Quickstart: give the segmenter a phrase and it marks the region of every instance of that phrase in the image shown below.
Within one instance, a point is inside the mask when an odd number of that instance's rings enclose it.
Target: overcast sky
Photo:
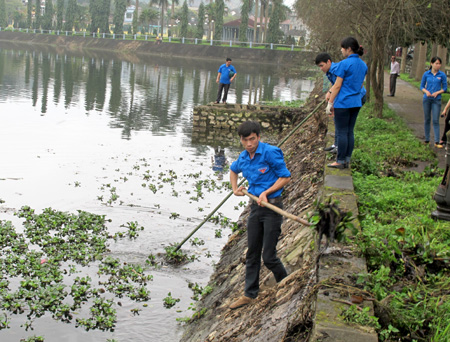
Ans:
[[[292,7],[292,4],[293,6],[295,0],[283,0],[284,4],[290,7]]]

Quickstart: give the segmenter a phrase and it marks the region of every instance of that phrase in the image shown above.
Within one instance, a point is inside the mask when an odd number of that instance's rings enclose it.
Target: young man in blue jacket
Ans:
[[[286,166],[281,149],[260,141],[260,126],[258,122],[248,121],[241,124],[238,128],[241,143],[245,149],[230,167],[230,180],[234,195],[239,196],[244,196],[243,187],[238,187],[238,174],[242,172],[249,184],[248,192],[258,197],[258,201],[251,200],[251,211],[247,223],[247,234],[248,250],[246,256],[246,270],[244,295],[230,305],[230,309],[235,309],[251,303],[257,296],[259,291],[259,276],[261,264],[261,253],[263,258],[264,265],[270,269],[274,275],[276,281],[279,282],[287,276],[286,269],[277,255],[276,246],[281,232],[282,216],[275,212],[261,205],[261,200],[282,208],[282,199],[281,195],[283,188],[290,180],[291,175]]]
[[[216,102],[216,104],[220,103],[222,95],[222,90],[224,93],[222,100],[223,103],[226,103],[227,97],[231,82],[235,79],[236,75],[236,70],[231,64],[232,61],[231,58],[226,58],[226,63],[219,67],[218,73],[216,81],[219,85]]]

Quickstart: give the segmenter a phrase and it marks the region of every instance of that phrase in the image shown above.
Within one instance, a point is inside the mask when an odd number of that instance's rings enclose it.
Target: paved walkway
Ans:
[[[419,140],[424,141],[424,121],[422,101],[423,93],[418,89],[412,85],[400,79],[397,79],[396,92],[395,97],[386,97],[389,92],[389,74],[385,72],[384,85],[384,100],[398,115],[404,119],[407,124],[413,131]],[[439,161],[438,164],[439,167],[445,169],[446,165],[445,158],[445,149],[438,149],[434,147],[434,135],[432,127],[431,128],[430,138],[431,142],[430,147],[436,152]],[[444,119],[440,117],[440,134],[442,135],[444,128]]]

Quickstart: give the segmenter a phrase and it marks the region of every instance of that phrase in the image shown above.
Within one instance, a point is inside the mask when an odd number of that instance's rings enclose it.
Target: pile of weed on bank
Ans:
[[[369,105],[364,107],[360,113],[355,130],[355,149],[352,162],[353,178],[359,206],[362,231],[357,238],[357,245],[367,259],[369,273],[359,275],[359,280],[374,296],[377,319],[376,326],[381,341],[448,341],[450,334],[450,222],[433,220],[430,215],[437,207],[432,197],[442,179],[443,171],[436,168],[433,161],[437,159],[432,150],[420,143],[401,120],[390,109],[385,109],[382,118],[377,118],[373,113],[373,108]],[[433,162],[423,173],[401,170],[419,160]]]

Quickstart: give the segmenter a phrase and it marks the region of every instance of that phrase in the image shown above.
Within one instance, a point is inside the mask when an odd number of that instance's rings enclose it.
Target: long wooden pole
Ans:
[[[306,226],[310,226],[313,225],[309,222],[281,209],[278,207],[270,203],[264,201],[260,201],[263,206],[268,208],[287,218],[291,219],[302,224]],[[256,202],[257,202],[259,198],[249,193],[247,193],[249,192],[245,189],[241,191],[250,198]]]

